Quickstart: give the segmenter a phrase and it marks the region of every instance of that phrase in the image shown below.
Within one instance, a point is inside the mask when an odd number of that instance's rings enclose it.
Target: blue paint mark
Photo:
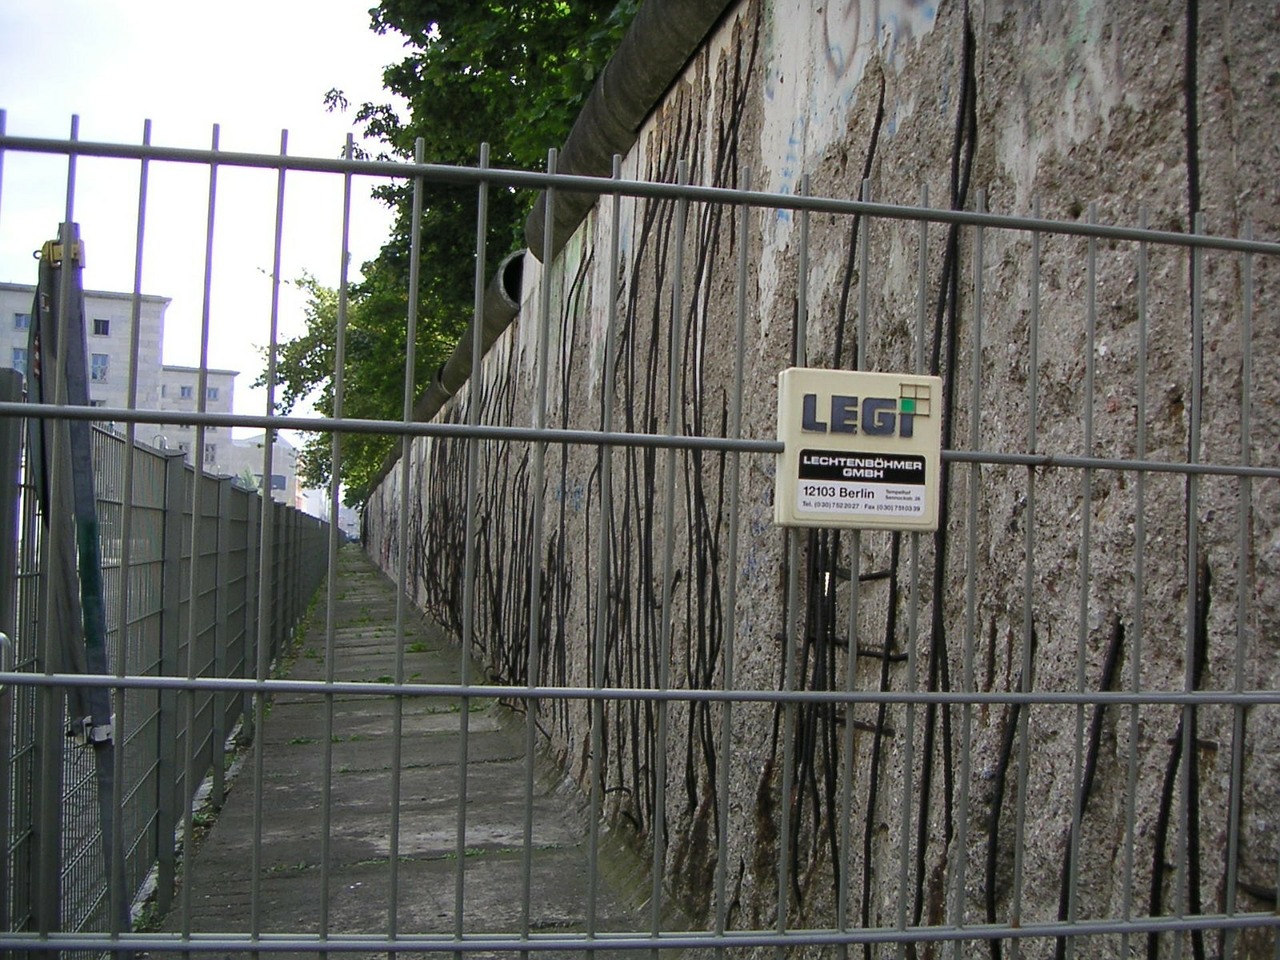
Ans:
[[[582,511],[585,499],[585,491],[582,481],[574,481],[567,490],[563,484],[557,486],[555,493],[556,502],[565,504],[576,514]]]

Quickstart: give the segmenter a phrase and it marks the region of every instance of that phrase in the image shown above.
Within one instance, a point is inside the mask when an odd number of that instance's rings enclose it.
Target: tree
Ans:
[[[375,32],[394,30],[404,36],[411,54],[383,74],[385,87],[408,100],[410,118],[405,122],[387,105],[364,104],[356,119],[400,157],[412,157],[414,139],[423,137],[429,162],[473,163],[481,140],[490,142],[494,165],[540,167],[549,148],[560,144],[600,69],[611,55],[638,6],[638,0],[528,0],[517,4],[479,0],[385,0],[370,12]]]
[[[343,417],[355,419],[398,419],[402,416],[404,384],[403,361],[407,348],[406,325],[407,293],[379,281],[383,274],[371,269],[356,295],[349,297],[345,345]],[[304,333],[280,343],[277,354],[278,408],[287,413],[303,400],[310,400],[319,413],[330,418],[336,413],[334,380],[339,294],[306,275],[296,282],[307,296]],[[339,475],[345,487],[345,501],[351,506],[364,500],[371,482],[396,440],[385,434],[345,434],[340,447]],[[326,433],[310,433],[298,453],[298,474],[304,486],[322,487],[331,480],[331,436]],[[424,383],[453,347],[431,331],[431,324],[419,323],[415,382]]]
[[[384,72],[384,86],[408,102],[405,117],[388,104],[365,103],[356,110],[355,122],[383,145],[382,158],[412,159],[419,137],[428,163],[475,165],[481,141],[489,143],[491,166],[528,169],[544,167],[548,150],[563,141],[599,70],[612,54],[640,0],[531,0],[517,4],[468,0],[385,0],[371,12],[371,28],[380,33],[394,30],[405,37],[408,56]],[[398,420],[402,412],[413,188],[397,184],[377,188],[375,194],[397,211],[392,232],[377,258],[362,266],[363,280],[353,285],[349,296],[344,416]],[[476,198],[473,188],[426,185],[421,223],[415,394],[420,393],[472,318]],[[314,394],[321,413],[332,415],[337,295],[306,276],[300,282],[309,297],[306,332],[280,345],[277,366],[281,411]],[[521,245],[523,221],[534,197],[528,191],[490,190],[487,242],[490,264]],[[361,502],[392,444],[392,438],[350,434],[344,441],[340,473],[350,503]],[[316,435],[303,446],[300,463],[304,482],[316,486],[329,480],[329,438]],[[340,90],[331,90],[325,99],[332,110],[349,108]]]

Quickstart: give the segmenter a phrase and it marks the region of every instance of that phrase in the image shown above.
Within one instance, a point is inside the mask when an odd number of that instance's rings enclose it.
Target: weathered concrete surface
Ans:
[[[179,890],[163,930],[196,934],[250,932],[253,922],[252,849],[261,831],[259,929],[262,934],[321,934],[321,902],[327,891],[329,934],[387,934],[389,920],[394,698],[342,696],[333,699],[330,850],[327,877],[322,862],[327,701],[322,697],[283,694],[273,701],[262,732],[261,820],[255,802],[257,788],[252,750],[244,758],[225,805],[192,859],[189,891]],[[454,932],[461,715],[458,701],[422,698],[404,701],[400,742],[399,867],[396,930],[401,935]],[[469,933],[517,934],[522,928],[522,873],[525,797],[524,725],[507,708],[488,700],[470,703],[467,782],[464,930]],[[532,933],[585,931],[588,881],[587,829],[579,798],[539,763],[533,800],[533,860],[529,924]],[[339,552],[333,679],[376,682],[395,673],[395,588],[355,546]],[[645,930],[648,922],[631,893],[642,890],[641,875],[614,844],[606,843],[597,891],[597,930]],[[458,649],[409,607],[405,635],[405,679],[431,683],[456,683],[460,669]],[[326,678],[323,602],[310,620],[288,678],[317,681]]]
[[[884,533],[806,535],[797,552],[772,521],[774,457],[552,444],[540,479],[530,443],[481,443],[475,528],[464,528],[467,442],[424,436],[371,499],[365,516],[371,550],[389,570],[407,553],[414,601],[457,630],[467,549],[476,557],[475,652],[496,677],[651,689],[665,672],[676,689],[734,688],[933,692],[929,707],[735,705],[729,725],[717,704],[675,702],[665,713],[633,702],[605,704],[603,751],[596,749],[588,700],[543,702],[541,722],[566,773],[603,784],[610,820],[630,826],[695,924],[724,915],[731,930],[833,925],[840,908],[866,926],[999,923],[1274,910],[1280,833],[1280,728],[1275,707],[1177,706],[941,705],[946,692],[1043,692],[1277,690],[1280,680],[1280,482],[1123,469],[958,464],[942,476],[946,520],[910,563],[910,545]],[[792,365],[907,371],[919,364],[943,378],[946,445],[953,450],[1266,466],[1280,464],[1279,257],[1208,251],[1193,259],[1180,239],[1199,225],[1214,236],[1280,237],[1275,116],[1280,81],[1280,24],[1273,4],[1095,3],[743,0],[730,11],[651,114],[622,164],[622,179],[675,182],[683,161],[691,184],[817,195],[892,203],[1046,217],[1057,223],[1036,237],[1011,225],[959,229],[884,216],[797,215],[795,210],[628,197],[600,204],[551,265],[526,264],[522,314],[442,418],[527,427],[547,383],[548,426],[597,431],[610,397],[614,430],[724,436],[739,392],[745,437],[775,437],[777,371]],[[1185,937],[1177,950],[1273,957],[1274,935],[1258,928],[1240,939]],[[1168,232],[1148,244],[1076,235],[1087,221]],[[1080,955],[1128,957],[1132,943],[1098,937]],[[855,568],[874,578],[854,590],[841,573]],[[741,320],[746,354],[739,380],[735,346]],[[524,655],[529,633],[539,635],[540,663]]]

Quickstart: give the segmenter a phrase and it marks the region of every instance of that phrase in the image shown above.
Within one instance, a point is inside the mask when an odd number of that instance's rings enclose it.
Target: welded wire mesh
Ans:
[[[191,468],[181,456],[163,449],[162,420],[149,433],[161,446],[141,443],[128,413],[155,412],[155,396],[138,401],[139,342],[135,334],[128,363],[112,375],[131,386],[125,415],[114,421],[99,409],[75,408],[81,418],[103,422],[92,431],[92,474],[96,497],[108,671],[99,681],[112,682],[113,786],[105,789],[98,749],[70,738],[64,691],[79,684],[63,638],[50,636],[46,615],[49,592],[67,588],[46,575],[51,529],[70,529],[70,517],[39,505],[30,455],[6,464],[6,498],[18,511],[16,539],[6,547],[17,563],[11,619],[3,628],[10,638],[12,678],[4,683],[3,824],[3,917],[6,933],[59,934],[125,932],[141,910],[165,909],[174,892],[184,830],[189,832],[202,783],[212,804],[221,802],[231,734],[239,728],[250,700],[243,692],[179,688],[158,678],[252,676],[260,635],[270,647],[267,664],[280,655],[324,569],[325,524],[313,518],[294,519],[292,506],[264,511],[259,493]],[[296,584],[294,592],[259,604],[258,570],[278,567],[273,577]],[[4,416],[21,427],[38,418],[60,417],[70,408],[38,410],[11,401]],[[264,512],[279,528],[264,560],[261,533]],[[57,943],[44,949],[91,957],[97,950]],[[74,210],[74,164],[69,168],[66,211]],[[265,610],[265,630],[259,630],[260,607]],[[139,328],[135,291],[133,329]],[[142,231],[137,230],[140,272]]]
[[[434,953],[610,950],[867,951],[867,955],[1127,955],[1142,948],[1260,957],[1275,952],[1277,844],[1269,819],[1280,670],[1270,638],[1275,596],[1258,578],[1280,467],[1253,369],[1277,349],[1268,286],[1280,249],[1274,242],[1127,226],[1045,217],[933,208],[924,192],[909,204],[750,192],[748,170],[731,186],[693,186],[687,167],[605,180],[475,168],[1,138],[2,150],[194,165],[209,172],[233,168],[330,175],[349,204],[353,181],[469,185],[477,191],[476,322],[486,286],[486,191],[499,186],[601,194],[580,244],[525,264],[522,314],[434,423],[413,423],[414,383],[396,420],[318,419],[192,414],[188,422],[331,432],[372,432],[398,437],[401,453],[365,506],[365,550],[396,581],[395,657],[376,683],[336,680],[337,531],[328,531],[327,673],[287,689],[321,706],[325,744],[335,740],[336,699],[390,700],[386,898],[372,924],[341,919],[341,858],[327,846],[349,827],[331,752],[313,785],[324,826],[317,850],[318,920],[271,916],[265,841],[256,833],[244,926],[201,928],[188,884],[165,934],[65,924],[36,941],[34,914],[13,913],[12,948]],[[783,530],[772,527],[775,374],[790,365],[940,373],[946,381],[942,526],[938,534]],[[214,481],[186,474],[177,621],[194,625],[179,648],[117,678],[137,730],[167,702],[186,717],[165,763],[188,797],[212,762],[214,719],[232,697],[251,696],[253,729],[262,729],[272,647],[215,648],[210,637],[231,622],[275,635],[277,611],[301,608],[314,584],[299,572],[320,551],[276,511],[258,525],[218,499]],[[514,919],[499,929],[477,912],[472,845],[487,827],[470,814],[471,701],[496,698],[518,709],[526,760]],[[429,927],[405,924],[419,851],[399,754],[416,709],[459,703],[451,906]],[[581,929],[545,932],[534,905],[536,755],[551,754],[589,812]],[[458,682],[417,683],[404,666],[412,602],[461,640]],[[597,923],[607,837],[624,837],[647,899],[629,930]],[[248,546],[219,552],[204,525],[240,528],[297,562],[255,565]],[[139,407],[104,413],[123,423],[160,423],[175,416]],[[260,752],[246,787],[261,808],[266,777]],[[405,296],[412,372],[417,272]],[[19,696],[36,698],[45,687],[17,679]],[[333,247],[346,265],[347,233]]]
[[[70,931],[108,929],[109,888],[99,809],[99,788],[92,749],[64,737],[65,711],[58,707],[53,731],[41,731],[35,702],[46,689],[14,684],[8,776],[12,787],[8,823],[7,915],[13,930],[34,928],[42,910],[54,911],[57,926]],[[104,597],[112,671],[123,677],[157,677],[187,649],[186,634],[174,629],[187,605],[175,579],[186,561],[165,553],[165,527],[182,521],[185,501],[166,501],[166,473],[191,472],[178,460],[150,448],[134,447],[133,498],[123,498],[120,487],[126,440],[118,433],[96,430],[95,469],[103,531]],[[152,874],[166,849],[173,860],[174,824],[200,784],[185,789],[182,769],[165,762],[163,744],[182,749],[192,729],[197,752],[192,768],[199,779],[222,772],[228,737],[239,721],[244,702],[239,694],[204,693],[190,725],[178,714],[161,689],[122,687],[116,697],[116,734],[122,755],[119,812],[128,900],[144,897],[157,883]],[[246,511],[259,509],[256,493],[229,491],[227,521],[219,527],[216,515],[208,520],[203,543],[223,547],[238,560],[214,568],[206,547],[200,551],[210,568],[195,643],[208,657],[221,656],[235,671],[215,671],[208,661],[200,666],[203,676],[244,676],[245,649],[253,649],[244,607],[254,604],[252,592],[246,597],[247,553],[258,547],[247,539]],[[17,673],[41,673],[39,586],[39,516],[26,489],[21,530],[18,617],[13,634]],[[56,811],[58,881],[36,882],[36,868],[42,849],[34,811],[46,803]],[[35,774],[47,755],[62,766],[57,799],[45,800]],[[121,565],[120,519],[125,508],[132,512],[131,549],[127,568]],[[228,616],[215,619],[214,596],[222,587],[212,578],[215,573],[229,586]],[[318,524],[305,533],[322,535]],[[218,480],[201,478],[216,489]],[[127,591],[121,575],[127,569]]]

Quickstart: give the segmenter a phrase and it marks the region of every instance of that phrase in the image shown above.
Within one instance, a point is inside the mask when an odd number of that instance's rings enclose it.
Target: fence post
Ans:
[[[274,546],[272,554],[273,563],[272,574],[275,586],[274,600],[275,618],[275,645],[273,651],[273,658],[277,663],[283,657],[286,649],[289,599],[287,586],[290,542],[288,532],[288,515],[285,508],[278,503],[273,507],[274,527]]]
[[[298,592],[294,587],[294,582],[297,578],[296,566],[298,545],[297,530],[292,509],[283,510],[284,532],[284,641],[288,643],[289,633],[298,616],[297,606],[298,602]]]
[[[273,510],[276,520],[276,529],[275,540],[277,544],[272,556],[274,561],[273,572],[276,582],[276,637],[275,658],[277,662],[283,657],[286,648],[288,616],[287,570],[289,542],[287,525],[289,516],[282,507]]]
[[[180,611],[181,597],[185,459],[181,452],[167,455],[165,466],[164,525],[161,558],[160,674],[164,676],[179,676],[178,652],[182,627]],[[157,897],[159,910],[164,913],[170,909],[176,881],[175,831],[177,824],[177,741],[180,728],[176,690],[166,688],[160,690],[157,726],[157,755],[156,842],[158,873]]]
[[[39,772],[32,781],[31,827],[35,838],[34,851],[35,860],[30,874],[33,885],[29,905],[37,930],[43,934],[59,930],[61,925],[62,801],[66,758],[64,745],[65,723],[65,688],[41,687],[35,691],[34,770]],[[50,611],[51,576],[57,547],[51,543],[57,537],[42,529],[38,554],[39,583],[38,592],[38,611]],[[49,638],[51,628],[47,617],[37,624],[34,646],[36,669],[41,672],[57,672],[59,646]]]
[[[215,588],[214,672],[217,677],[226,677],[229,660],[229,645],[231,634],[227,621],[229,608],[227,585],[230,579],[230,513],[232,482],[231,477],[223,477],[218,480],[217,550]],[[215,809],[221,809],[225,788],[225,746],[227,735],[227,708],[229,693],[219,692],[214,694],[212,717],[212,785],[211,802]]]
[[[277,572],[279,579],[280,601],[279,644],[277,657],[282,658],[286,654],[289,637],[289,627],[292,617],[292,605],[290,585],[291,573],[290,569],[292,544],[291,533],[291,518],[287,509],[283,508],[278,511],[279,517],[279,535],[280,547],[276,553],[278,559]]]
[[[289,586],[290,591],[289,622],[290,631],[298,623],[304,606],[304,599],[302,593],[302,581],[301,568],[304,562],[301,540],[302,526],[300,521],[301,513],[294,507],[288,511],[290,549]]]
[[[262,498],[258,494],[246,492],[245,554],[246,558],[244,618],[244,648],[243,667],[245,679],[255,678],[258,659],[258,645],[261,641],[258,628],[259,568],[259,534]],[[246,741],[256,735],[252,705],[254,698],[245,697],[240,700]]]
[[[269,511],[270,548],[263,555],[262,562],[271,564],[266,571],[271,587],[271,641],[269,649],[268,663],[277,662],[282,652],[282,625],[284,620],[283,599],[283,588],[280,556],[284,545],[282,526],[282,512],[268,495],[264,500],[264,509]]]
[[[7,417],[0,421],[0,519],[0,631],[13,638],[16,631],[16,591],[18,548],[18,508],[20,501],[21,432],[22,421],[17,418]],[[16,370],[0,367],[0,400],[19,403],[22,399],[22,377]]]
[[[18,564],[18,506],[20,502],[21,419],[5,417],[0,423],[0,670],[13,670],[13,650],[9,639],[16,636],[16,592]],[[10,930],[8,891],[12,890],[9,854],[10,847],[9,814],[11,804],[12,687],[0,683],[0,891],[6,891],[0,898],[0,931]],[[22,398],[22,377],[15,369],[0,369],[0,401],[19,402]]]

